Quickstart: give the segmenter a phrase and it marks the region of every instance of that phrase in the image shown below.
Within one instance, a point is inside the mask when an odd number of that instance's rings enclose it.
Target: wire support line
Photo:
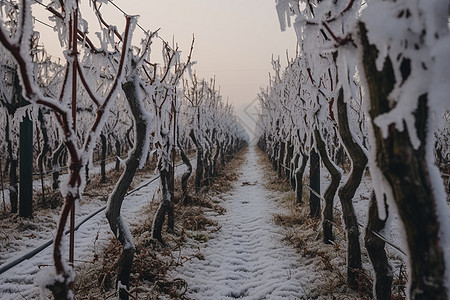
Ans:
[[[404,255],[407,256],[406,252],[399,247],[388,240],[383,236],[378,233],[371,230],[371,233],[400,252]],[[324,197],[319,194],[312,188],[308,185],[304,185],[304,187],[305,187],[311,191],[314,195],[318,197],[322,200],[325,201]],[[360,228],[365,228],[365,226],[359,222],[357,222],[358,226],[362,227]],[[335,207],[335,208],[339,213],[343,214],[342,211]]]
[[[400,252],[404,255],[407,256],[406,252],[399,247],[388,240],[383,236],[378,233],[371,230],[371,233]],[[304,184],[303,186],[307,188],[312,193],[317,197],[321,199],[322,201],[326,201],[324,197],[318,193],[311,187],[308,185]],[[361,228],[365,228],[365,226],[358,221],[357,223]],[[343,214],[342,211],[335,207],[335,208],[339,213]],[[287,167],[283,165],[282,166],[287,169]]]
[[[42,21],[34,17],[34,21],[48,27],[52,29],[54,29],[54,27],[49,24]]]
[[[128,14],[122,9],[112,1],[110,0],[107,1],[112,4],[112,5],[126,16],[131,16]],[[148,31],[143,28],[137,21],[136,24],[144,33],[148,33]]]
[[[29,259],[33,257],[54,243],[54,239],[51,239],[39,246],[30,251],[24,255],[8,263],[6,263],[0,266],[0,275],[7,271],[13,268],[22,262]],[[95,216],[106,209],[108,207],[105,205],[87,216],[74,227],[74,231],[77,231],[82,225]],[[126,193],[125,198],[136,192],[149,185],[161,177],[159,174],[144,184]],[[179,167],[185,163],[179,163],[174,166]],[[64,234],[67,235],[71,230],[67,229]],[[191,158],[190,161],[194,160],[196,158]]]
[[[113,156],[105,159],[101,159],[97,160],[92,163],[93,165],[103,161],[106,162],[115,160],[119,159],[121,160],[123,159],[117,156]],[[55,169],[51,169],[43,172],[42,173],[44,175],[48,175],[57,172],[57,170]],[[64,171],[70,168],[68,167],[70,166],[59,167],[59,171]],[[34,172],[32,175],[34,176],[41,175],[41,173],[42,172]],[[126,159],[125,157],[124,159]],[[65,174],[67,174],[66,172]]]

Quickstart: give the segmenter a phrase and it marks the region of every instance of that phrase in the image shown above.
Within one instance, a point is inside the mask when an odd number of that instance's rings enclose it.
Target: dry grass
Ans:
[[[337,241],[335,245],[326,245],[322,242],[321,221],[309,218],[309,209],[304,205],[296,205],[292,196],[294,194],[289,192],[289,196],[284,198],[281,202],[287,209],[287,213],[274,215],[275,223],[283,227],[285,234],[284,240],[295,247],[300,256],[308,263],[313,264],[312,259],[317,267],[316,271],[323,275],[320,282],[315,282],[316,286],[310,286],[308,293],[311,298],[331,297],[351,299],[361,299],[361,295],[346,294],[346,280],[344,272],[346,256],[345,249],[340,246],[343,241]],[[285,200],[292,200],[288,202]]]
[[[232,189],[232,182],[237,176],[236,172],[243,159],[243,153],[241,152],[221,170],[211,186],[203,188],[200,194],[196,195],[193,192],[193,173],[189,185],[189,192],[191,196],[191,203],[186,206],[176,203],[175,208],[175,231],[170,233],[163,229],[163,238],[166,244],[163,248],[158,242],[151,239],[152,220],[157,207],[153,202],[149,205],[144,213],[146,217],[138,227],[131,230],[135,241],[136,249],[131,275],[130,294],[130,299],[158,299],[162,295],[175,299],[189,299],[183,295],[187,290],[187,284],[184,280],[178,279],[169,280],[167,274],[172,270],[187,261],[195,258],[204,259],[200,250],[191,257],[186,257],[181,254],[181,250],[188,238],[203,242],[208,241],[210,234],[219,230],[220,226],[214,221],[205,216],[206,211],[222,214],[225,209],[213,201],[209,195],[226,192]],[[75,286],[75,299],[107,299],[117,297],[115,289],[115,278],[120,254],[122,247],[113,237],[105,249],[98,249],[93,261],[85,263],[81,269],[77,271]],[[179,181],[176,187],[180,186]],[[181,191],[177,191],[178,196]]]

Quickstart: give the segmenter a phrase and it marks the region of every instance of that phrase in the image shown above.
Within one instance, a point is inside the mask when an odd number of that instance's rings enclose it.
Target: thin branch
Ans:
[[[168,49],[174,52],[173,53],[171,56],[169,53],[167,54],[169,59],[168,58],[167,67],[163,76],[160,82],[164,82],[170,70],[170,67],[172,63],[172,61],[175,56],[175,50],[173,50],[169,47],[167,43],[165,43],[167,49]]]
[[[346,37],[342,38],[337,36],[333,33],[331,29],[328,25],[327,22],[323,21],[322,24],[330,34],[332,37],[336,42],[335,46],[337,47],[345,44],[350,43],[355,47],[357,47],[351,36],[351,34],[348,34]]]
[[[102,120],[102,118],[107,106],[115,94],[123,73],[125,61],[125,57],[127,56],[129,47],[128,42],[130,41],[129,37],[130,35],[131,21],[132,17],[128,16],[126,19],[126,23],[124,41],[123,43],[121,56],[117,74],[114,82],[109,93],[103,102],[97,110],[97,116],[95,122],[91,128],[91,132],[96,132],[98,127]],[[92,135],[89,135],[86,141],[84,149],[87,150],[91,145],[93,137]]]
[[[83,86],[91,99],[96,105],[98,107],[100,106],[100,102],[97,100],[97,96],[95,94],[91,89],[89,83],[87,82],[80,64],[76,64],[76,65],[79,77],[83,85]]]
[[[93,0],[93,6],[96,13],[96,15],[99,20],[107,29],[114,28],[104,20],[102,15],[100,11],[100,9],[97,5],[97,1],[95,0]],[[122,37],[118,32],[116,28],[115,27],[113,31],[116,36],[117,36],[120,41],[124,41],[122,39]]]
[[[311,73],[311,69],[309,68],[307,68],[307,71],[312,84],[315,85],[315,82],[313,78]]]

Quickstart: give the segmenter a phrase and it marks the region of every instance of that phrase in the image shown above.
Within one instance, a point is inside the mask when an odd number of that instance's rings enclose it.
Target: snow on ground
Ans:
[[[230,193],[221,195],[223,202],[221,203],[227,210],[224,214],[213,217],[222,228],[210,236],[210,240],[206,243],[200,243],[192,245],[192,254],[198,251],[198,246],[204,256],[204,260],[195,259],[187,262],[170,276],[183,278],[188,284],[187,296],[196,299],[231,299],[235,298],[246,299],[306,299],[305,288],[320,276],[309,266],[301,265],[299,256],[294,249],[282,242],[283,236],[279,227],[272,222],[273,213],[279,213],[281,209],[276,200],[278,195],[264,187],[266,181],[257,150],[253,147],[246,153],[245,162],[241,168],[241,174]]]
[[[35,214],[32,220],[25,219],[17,217],[12,220],[19,224],[17,231],[11,232],[2,229],[8,228],[11,224],[3,220],[0,226],[0,238],[2,242],[0,246],[0,264],[3,264],[23,255],[37,246],[41,245],[53,238],[56,226],[59,219],[59,210],[55,215],[55,210],[47,209],[41,209],[40,212]],[[87,203],[83,205],[77,203],[75,211],[77,221],[93,212],[105,206],[105,200],[99,197],[91,197],[88,202],[83,200],[89,197],[83,197],[82,201]],[[41,185],[40,180],[33,180],[33,189],[36,191],[41,191]],[[10,206],[9,197],[9,190],[5,189],[5,201],[7,206]],[[60,178],[62,184],[68,180],[68,174],[63,174]],[[100,167],[98,166],[91,171],[91,175],[100,173]],[[110,170],[115,166],[115,161],[106,165],[106,170]]]
[[[32,258],[23,262],[0,275],[0,299],[4,300],[27,299],[39,299],[39,295],[40,291],[38,286],[35,282],[39,272],[48,268],[52,267],[53,262],[52,257],[52,247],[50,246]],[[100,254],[104,246],[112,236],[107,220],[103,211],[88,221],[76,231],[75,238],[75,269],[80,265],[87,261],[92,261],[96,252]],[[159,188],[159,180],[155,180],[154,182],[135,193],[127,197],[123,203],[122,214],[131,227],[141,220],[143,208],[152,200],[154,194]],[[77,210],[79,215],[76,222],[80,220],[82,215],[90,214],[106,203],[97,201],[92,201],[84,205],[79,206]],[[184,166],[177,168],[178,175],[185,170]],[[11,257],[16,258],[20,256],[20,249]],[[38,240],[34,242],[36,247],[42,244],[42,240]],[[142,179],[148,181],[149,177]],[[52,239],[51,234],[47,238]],[[68,243],[68,236],[65,241]],[[44,295],[44,300],[48,297]]]

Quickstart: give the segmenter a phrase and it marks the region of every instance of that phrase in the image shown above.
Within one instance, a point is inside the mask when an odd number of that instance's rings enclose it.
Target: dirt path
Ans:
[[[207,243],[200,244],[200,250],[204,256],[204,260],[193,260],[184,264],[175,275],[186,280],[189,286],[187,296],[197,299],[307,299],[303,287],[312,280],[310,272],[300,266],[298,254],[291,248],[283,243],[280,228],[273,223],[272,215],[281,209],[275,200],[276,196],[273,191],[268,191],[264,185],[265,181],[263,167],[256,149],[251,147],[245,155],[245,161],[241,168],[241,174],[229,194],[222,196],[223,201],[222,205],[227,209],[226,213],[214,217],[221,227],[219,231],[213,234]]]

